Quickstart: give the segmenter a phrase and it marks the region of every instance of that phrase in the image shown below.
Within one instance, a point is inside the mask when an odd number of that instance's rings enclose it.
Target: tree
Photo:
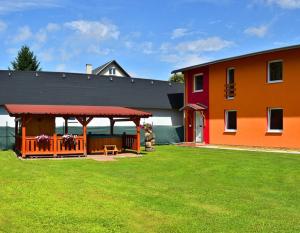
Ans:
[[[40,66],[40,62],[37,59],[37,58],[28,46],[22,46],[17,55],[17,56],[14,61],[11,62],[11,66],[13,67],[9,67],[10,70],[27,71],[39,71],[41,70]]]
[[[184,83],[184,75],[181,73],[177,74],[173,74],[169,79],[169,81],[174,82]]]

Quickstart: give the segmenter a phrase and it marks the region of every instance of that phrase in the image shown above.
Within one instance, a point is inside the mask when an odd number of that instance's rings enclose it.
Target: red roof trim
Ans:
[[[34,105],[12,104],[5,104],[5,108],[11,116],[28,114],[29,115],[42,115],[65,116],[83,116],[106,117],[141,117],[146,118],[152,116],[152,114],[147,112],[142,111],[129,108],[122,107],[116,106],[87,106],[65,105]]]

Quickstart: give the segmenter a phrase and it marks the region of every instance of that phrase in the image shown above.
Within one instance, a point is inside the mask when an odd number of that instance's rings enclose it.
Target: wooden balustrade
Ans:
[[[50,137],[49,142],[45,143],[38,143],[35,136],[27,136],[25,142],[25,149],[26,155],[55,155],[78,154],[84,154],[84,136],[77,136],[75,139],[76,142],[72,145],[73,144],[66,144],[63,139],[62,136]],[[103,152],[96,149],[101,147],[101,145],[108,144],[118,145],[117,146],[119,150],[124,149],[133,150],[137,150],[137,135],[128,135],[124,134],[124,135],[117,137],[107,138],[101,139],[102,143],[100,146],[98,140],[88,140],[88,152],[90,153]],[[22,139],[19,135],[16,139],[16,149],[21,151],[22,145]],[[53,140],[56,139],[56,141]]]
[[[26,155],[49,155],[53,154],[53,139],[51,136],[49,141],[47,144],[46,142],[38,143],[35,137],[31,137],[27,136],[25,140],[25,149]]]
[[[60,136],[58,136],[57,139],[57,154],[80,154],[84,152],[84,137],[82,136],[77,136],[75,139],[75,143],[73,144],[68,144],[64,143],[63,138]]]
[[[130,135],[124,134],[123,137],[123,146],[125,149],[136,150],[137,150],[137,135]]]
[[[54,138],[50,136],[50,139],[48,143],[38,143],[35,137],[31,137],[27,136],[25,142],[26,148],[25,146],[26,155],[40,155],[71,154],[80,154],[84,152],[83,139],[84,141],[83,136],[77,136],[76,138],[76,142],[72,145],[64,143],[63,139],[61,136],[57,136],[56,139],[56,143],[54,143]],[[20,142],[16,143],[17,148],[21,148],[21,138],[20,140],[16,140]],[[53,148],[55,144],[57,148]]]

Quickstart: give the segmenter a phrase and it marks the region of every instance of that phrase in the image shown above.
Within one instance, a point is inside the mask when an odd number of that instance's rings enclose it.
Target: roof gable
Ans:
[[[110,61],[98,67],[92,71],[92,74],[98,75],[103,73],[102,72],[109,68],[110,67],[114,66],[115,67],[124,75],[121,76],[126,77],[131,77],[121,66],[116,60],[111,60],[113,61]]]

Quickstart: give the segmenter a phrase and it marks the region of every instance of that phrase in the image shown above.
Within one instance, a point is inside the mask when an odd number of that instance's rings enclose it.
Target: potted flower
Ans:
[[[37,143],[39,147],[44,147],[44,148],[49,146],[50,142],[50,136],[43,134],[35,137]]]
[[[62,136],[63,141],[64,145],[68,147],[72,147],[76,145],[76,135],[68,134],[66,134]]]

